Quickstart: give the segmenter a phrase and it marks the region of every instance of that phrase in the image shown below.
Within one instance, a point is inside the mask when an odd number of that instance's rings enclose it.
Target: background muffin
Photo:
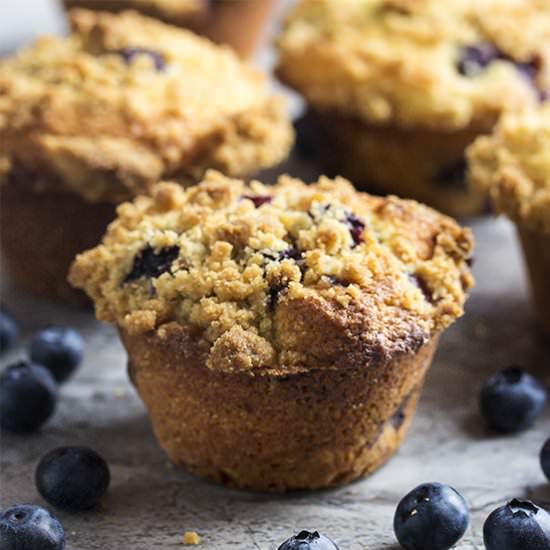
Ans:
[[[469,149],[470,179],[476,188],[489,196],[496,210],[505,214],[516,222],[531,280],[534,297],[538,312],[546,331],[550,334],[550,104],[541,108],[529,110],[516,114],[509,114],[502,118],[492,135],[479,138]]]
[[[501,112],[536,104],[546,99],[550,88],[550,5],[542,0],[490,0],[479,2],[468,0],[421,0],[414,2],[399,0],[302,0],[288,18],[279,41],[280,58],[278,72],[283,81],[304,95],[310,109],[307,118],[314,144],[328,162],[330,169],[350,177],[356,184],[419,199],[453,214],[460,215],[480,211],[482,198],[468,190],[464,182],[465,170],[464,148],[478,135],[490,131]]]
[[[172,460],[205,477],[237,486],[261,489],[300,489],[343,483],[373,471],[395,452],[409,425],[439,335],[461,312],[472,279],[466,264],[472,249],[471,235],[450,219],[416,203],[355,193],[348,181],[321,179],[311,186],[285,176],[272,188],[254,182],[250,187],[210,171],[201,185],[185,190],[173,184],[158,184],[152,198],[141,197],[118,208],[118,219],[111,225],[101,245],[77,257],[69,279],[94,300],[98,318],[117,325],[129,355],[129,372],[150,413],[157,438]]]
[[[242,63],[234,54],[188,32],[130,12],[117,15],[74,10],[72,18],[72,33],[67,39],[48,37],[0,63],[0,180],[2,184],[2,244],[7,262],[18,284],[44,296],[71,299],[73,291],[65,283],[66,273],[74,254],[97,243],[107,222],[114,218],[114,205],[147,190],[162,177],[169,177],[187,185],[196,182],[209,167],[234,175],[244,176],[284,160],[293,140],[284,100],[269,94],[267,78],[255,69]]]
[[[188,28],[206,36],[216,42],[231,45],[240,55],[247,56],[252,53],[274,2],[273,0],[63,0],[67,8],[78,7],[97,10],[114,11],[122,11],[128,9],[134,9],[146,15],[158,18],[168,23]]]

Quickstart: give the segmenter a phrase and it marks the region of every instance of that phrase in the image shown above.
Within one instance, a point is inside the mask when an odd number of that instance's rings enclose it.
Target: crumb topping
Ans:
[[[0,158],[7,158],[12,169],[40,174],[51,183],[79,193],[89,201],[120,201],[148,191],[152,184],[163,178],[194,183],[208,168],[215,168],[240,177],[285,159],[292,142],[292,131],[283,97],[270,96],[267,77],[242,61],[228,48],[218,46],[189,32],[131,12],[117,14],[72,10],[71,15],[72,33],[68,38],[45,37],[10,58],[0,61]],[[10,181],[10,174],[3,173],[3,181]]]
[[[452,130],[469,126],[489,128],[502,111],[536,104],[547,99],[550,89],[550,3],[542,0],[301,0],[288,18],[279,41],[280,58],[278,72],[284,81],[301,92],[314,107],[323,110],[335,110],[356,116],[368,122],[385,124],[392,123],[405,127],[427,127]]]
[[[207,365],[216,369],[278,372],[304,368],[340,366],[367,359],[377,361],[416,349],[462,314],[466,293],[473,283],[467,264],[473,248],[471,232],[426,206],[392,197],[382,198],[356,192],[347,180],[322,178],[311,186],[284,175],[272,187],[253,181],[249,186],[210,170],[200,185],[186,190],[169,182],[156,185],[152,198],[142,197],[118,207],[118,219],[110,225],[101,245],[78,256],[70,270],[70,283],[85,290],[95,302],[98,318],[116,324],[133,335],[163,329],[172,323],[192,327],[208,354]]]
[[[496,127],[492,135],[478,138],[468,151],[470,167],[469,177],[473,185],[490,196],[496,209],[500,212],[536,231],[541,231],[550,234],[550,104],[538,109],[529,109],[519,113],[510,113],[504,116]]]

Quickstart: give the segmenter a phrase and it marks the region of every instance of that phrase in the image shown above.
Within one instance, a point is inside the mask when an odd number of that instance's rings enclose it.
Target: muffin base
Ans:
[[[314,369],[306,372],[281,375],[218,371],[205,367],[205,356],[190,328],[172,324],[154,333],[133,335],[121,330],[121,337],[129,356],[129,374],[148,410],[157,439],[172,461],[201,477],[234,487],[268,491],[280,491],[321,488],[346,483],[371,473],[382,465],[396,452],[410,425],[428,368],[437,344],[437,336],[412,354],[404,354],[388,362],[377,365],[353,365],[346,369]]]
[[[217,43],[229,45],[243,57],[252,55],[275,0],[204,0],[204,8],[201,13],[184,14],[177,18],[171,17],[160,10],[150,6],[135,5],[130,8],[135,9],[146,15],[157,18],[167,23],[189,29],[210,39]],[[65,6],[69,8],[78,7],[95,10],[102,10],[114,12],[123,11],[129,9],[128,0],[65,0]]]
[[[538,316],[546,332],[550,337],[550,234],[546,234],[528,229],[519,225],[518,231],[530,279],[534,303],[537,310]]]
[[[465,150],[482,132],[474,127],[455,132],[442,132],[424,129],[405,129],[370,125],[356,119],[338,113],[320,112],[309,110],[300,122],[305,148],[323,161],[326,170],[332,175],[342,175],[352,181],[360,189],[383,194],[395,194],[403,198],[411,198],[417,200],[455,217],[479,214],[487,207],[483,196],[468,188],[465,179],[466,173]]]
[[[78,304],[90,304],[89,300],[84,293],[71,287],[66,279],[69,268],[76,254],[98,244],[107,226],[116,216],[116,206],[109,203],[92,204],[85,201],[76,194],[52,191],[37,192],[25,185],[12,185],[8,183],[0,188],[0,241],[4,263],[8,273],[16,286],[39,297],[56,301]]]

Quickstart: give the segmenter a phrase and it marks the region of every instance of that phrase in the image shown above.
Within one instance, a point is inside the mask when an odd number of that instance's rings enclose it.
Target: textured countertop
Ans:
[[[112,483],[101,510],[79,515],[57,513],[67,532],[67,550],[91,550],[96,549],[139,550],[179,548],[184,531],[195,530],[201,535],[200,549],[275,549],[285,538],[302,529],[319,529],[334,539],[342,550],[378,550],[396,548],[391,524],[395,507],[401,496],[423,481],[440,481],[453,485],[471,502],[473,523],[458,549],[483,549],[481,527],[486,515],[512,497],[526,497],[550,507],[550,488],[538,467],[538,451],[549,434],[549,410],[533,429],[516,437],[497,437],[486,432],[477,410],[477,393],[487,375],[510,364],[524,365],[550,385],[550,346],[539,333],[528,299],[523,268],[512,226],[504,220],[488,218],[472,221],[477,241],[475,272],[478,283],[467,306],[467,314],[443,336],[409,437],[394,460],[370,478],[336,490],[277,496],[234,491],[208,484],[170,466],[154,441],[144,409],[126,378],[125,355],[112,328],[95,322],[92,313],[45,304],[19,294],[2,279],[2,301],[20,321],[23,332],[19,347],[2,358],[2,366],[23,355],[28,337],[35,330],[53,324],[70,324],[83,332],[87,345],[84,367],[62,388],[59,409],[40,433],[29,437],[2,436],[0,505],[28,502],[43,504],[34,487],[34,468],[41,455],[54,446],[72,444],[92,445],[111,465]],[[0,51],[9,49],[41,28],[55,30],[63,26],[43,0],[3,1],[0,7]],[[315,168],[293,161],[283,169],[301,175],[315,172]],[[264,50],[257,59],[269,65],[271,53]],[[22,20],[22,6],[35,17]],[[17,27],[17,33],[5,31]]]

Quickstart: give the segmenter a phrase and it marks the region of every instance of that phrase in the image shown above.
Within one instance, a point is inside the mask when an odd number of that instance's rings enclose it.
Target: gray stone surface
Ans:
[[[323,530],[338,542],[342,550],[378,550],[396,548],[392,530],[393,511],[400,497],[422,481],[436,480],[452,484],[466,496],[472,506],[473,522],[459,550],[482,549],[481,524],[490,511],[512,497],[528,497],[550,507],[550,489],[538,467],[538,450],[550,434],[548,409],[535,428],[516,437],[497,437],[486,432],[477,410],[477,392],[486,376],[500,368],[515,363],[528,367],[550,385],[550,347],[538,331],[528,299],[523,270],[513,230],[507,221],[489,218],[473,221],[477,242],[475,273],[478,283],[467,306],[467,315],[444,335],[427,383],[410,435],[394,460],[370,478],[336,490],[277,496],[234,491],[208,484],[170,466],[154,441],[144,408],[126,379],[124,354],[113,330],[94,321],[91,313],[38,302],[18,293],[3,279],[2,300],[20,321],[24,332],[19,348],[2,358],[1,366],[25,354],[25,345],[32,331],[53,324],[70,324],[82,331],[87,343],[84,365],[75,378],[62,388],[59,407],[53,419],[38,434],[28,437],[2,436],[0,505],[27,502],[43,504],[34,487],[33,473],[40,455],[57,445],[80,444],[93,446],[109,461],[112,474],[111,488],[100,511],[80,515],[58,514],[67,531],[67,550],[139,550],[181,548],[181,536],[185,530],[197,530],[202,538],[199,548],[273,550],[289,535],[303,528]],[[316,168],[292,162],[285,168],[299,174],[313,173]],[[3,24],[11,0],[0,5]],[[270,63],[271,54],[264,51],[258,58],[264,63]]]

